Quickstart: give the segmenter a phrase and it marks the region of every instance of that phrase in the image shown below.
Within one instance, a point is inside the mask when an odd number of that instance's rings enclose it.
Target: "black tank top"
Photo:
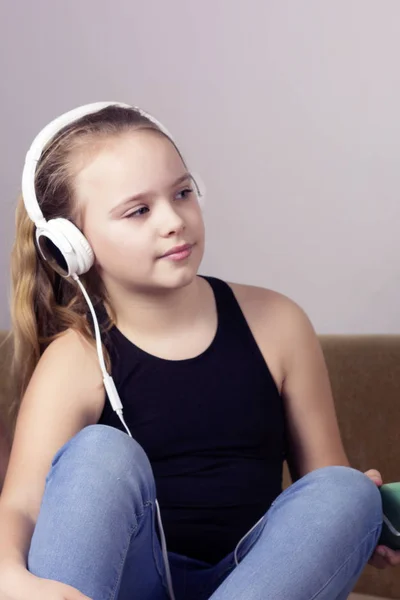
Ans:
[[[241,537],[259,520],[282,490],[282,468],[285,452],[285,435],[283,403],[274,381],[230,286],[217,278],[204,277],[213,288],[218,314],[217,332],[210,346],[200,355],[191,359],[170,361],[150,355],[133,344],[115,326],[109,331],[106,342],[113,362],[112,374],[124,408],[124,416],[132,435],[147,453],[153,469],[168,550],[214,564],[234,549]],[[107,400],[99,422],[124,429]]]

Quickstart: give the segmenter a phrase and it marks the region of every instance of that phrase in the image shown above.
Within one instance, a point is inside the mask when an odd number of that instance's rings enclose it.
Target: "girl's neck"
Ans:
[[[125,335],[150,338],[174,331],[182,331],[202,319],[210,304],[208,300],[213,295],[209,285],[201,277],[195,277],[190,283],[177,289],[165,290],[159,293],[154,293],[109,289],[110,300],[116,315],[116,325]]]

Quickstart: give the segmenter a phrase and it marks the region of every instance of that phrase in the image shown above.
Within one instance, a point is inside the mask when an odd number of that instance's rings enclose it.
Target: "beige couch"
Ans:
[[[373,467],[380,470],[385,481],[400,481],[400,389],[400,336],[320,336],[328,367],[335,399],[338,418],[344,444],[352,466],[363,471]],[[356,587],[355,592],[385,598],[400,598],[400,566],[382,571],[367,566]],[[7,392],[9,349],[0,345],[0,415],[4,415],[7,402]],[[291,484],[288,473],[285,468],[284,486]],[[4,336],[0,331],[0,344]],[[354,600],[359,597],[354,595]],[[359,596],[366,600],[365,596]]]

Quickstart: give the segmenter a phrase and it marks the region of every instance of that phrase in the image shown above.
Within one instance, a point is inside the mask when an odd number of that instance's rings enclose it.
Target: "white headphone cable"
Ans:
[[[117,414],[123,425],[128,435],[132,438],[132,435],[123,417],[123,407],[119,395],[112,377],[108,374],[105,363],[103,353],[100,330],[96,314],[92,303],[87,292],[78,275],[74,274],[71,277],[77,282],[88,305],[92,316],[95,332],[96,344],[97,352],[103,377],[103,382],[112,407]],[[168,590],[171,600],[175,600],[170,569],[165,535],[162,523],[160,508],[156,498],[155,502],[161,541],[161,546],[166,574]]]

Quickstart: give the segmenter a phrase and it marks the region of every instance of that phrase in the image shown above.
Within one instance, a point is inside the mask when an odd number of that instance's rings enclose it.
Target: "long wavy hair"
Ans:
[[[38,251],[35,238],[35,226],[28,216],[21,196],[16,211],[16,232],[11,258],[11,315],[12,323],[11,336],[13,344],[11,374],[12,386],[8,411],[9,429],[13,431],[21,400],[40,357],[48,345],[68,329],[73,329],[94,345],[91,326],[87,319],[87,305],[77,285],[72,279],[60,276],[43,260]],[[35,181],[36,195],[43,214],[47,220],[58,217],[69,219],[76,224],[77,210],[74,200],[74,181],[73,158],[76,152],[96,150],[97,143],[130,130],[151,129],[164,133],[151,121],[134,108],[111,106],[81,118],[59,131],[45,149],[37,167]],[[81,279],[95,305],[101,303],[106,306],[113,322],[114,316],[103,283],[93,266]],[[110,368],[110,358],[104,347],[106,362]]]

